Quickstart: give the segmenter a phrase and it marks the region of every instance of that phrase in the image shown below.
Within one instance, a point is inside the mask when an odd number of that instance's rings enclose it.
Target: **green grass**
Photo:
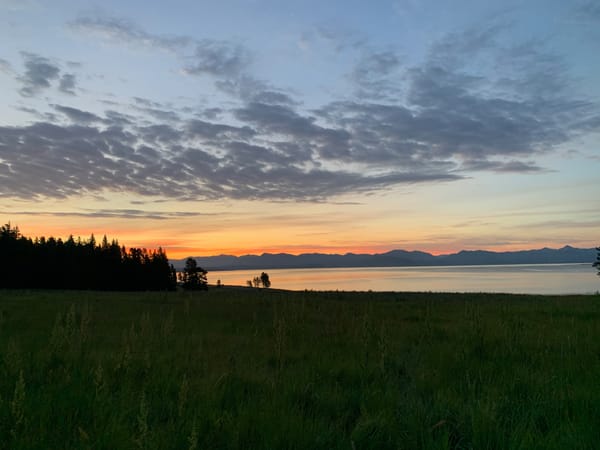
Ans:
[[[226,288],[194,293],[117,293],[29,291],[0,291],[0,449],[76,448],[87,449],[222,449],[245,448],[270,449],[504,449],[593,449],[600,443],[600,296],[520,296],[481,294],[325,293]]]

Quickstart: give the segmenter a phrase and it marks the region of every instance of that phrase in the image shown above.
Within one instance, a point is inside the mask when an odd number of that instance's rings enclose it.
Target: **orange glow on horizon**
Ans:
[[[504,245],[492,248],[480,248],[467,245],[463,247],[456,245],[434,249],[424,247],[410,247],[370,246],[342,247],[328,246],[306,247],[293,245],[277,247],[243,248],[201,249],[189,247],[177,247],[175,248],[163,247],[169,257],[173,259],[182,259],[190,256],[199,257],[204,257],[224,255],[236,256],[253,255],[260,255],[264,253],[275,254],[286,253],[284,254],[296,255],[313,253],[334,254],[343,254],[351,253],[358,254],[380,254],[389,252],[394,250],[415,251],[425,252],[435,256],[457,253],[464,250],[469,251],[480,250],[494,252],[505,252],[520,251],[538,249],[545,247],[557,249],[562,247],[568,244],[559,244],[553,243],[541,244],[537,244],[527,247],[520,245]]]
[[[125,225],[121,223],[80,224],[71,228],[59,218],[51,217],[43,223],[31,223],[27,224],[23,221],[11,221],[11,226],[18,226],[22,235],[31,238],[46,236],[66,240],[70,235],[87,241],[93,233],[97,243],[101,242],[104,235],[111,241],[115,238],[121,246],[143,248],[150,250],[162,248],[170,259],[183,259],[190,256],[200,257],[205,256],[230,255],[235,256],[285,253],[295,255],[310,253],[341,254],[351,253],[362,254],[386,253],[393,250],[420,251],[429,253],[436,256],[454,253],[464,250],[484,250],[498,252],[538,249],[543,247],[558,248],[568,245],[589,248],[594,247],[594,243],[582,242],[560,242],[541,239],[528,242],[502,243],[498,245],[479,245],[469,241],[469,236],[459,236],[454,240],[445,240],[439,243],[432,240],[424,240],[422,236],[415,235],[412,239],[406,234],[400,242],[373,242],[353,245],[326,242],[336,237],[325,236],[322,243],[313,243],[301,242],[307,238],[298,237],[298,242],[290,242],[293,236],[268,236],[283,243],[265,243],[265,245],[255,245],[252,230],[245,230],[239,233],[234,230],[217,234],[189,232],[184,229],[169,230],[169,227],[161,228],[155,225],[136,221]],[[382,241],[387,237],[382,234]],[[346,237],[345,242],[351,241]],[[145,229],[139,225],[146,225]]]

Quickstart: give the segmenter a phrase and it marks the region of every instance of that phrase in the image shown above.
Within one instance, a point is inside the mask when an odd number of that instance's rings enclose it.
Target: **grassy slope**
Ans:
[[[216,289],[198,293],[125,293],[0,291],[0,448],[92,448],[97,449],[156,448],[308,448],[312,449],[459,448],[594,448],[600,441],[600,300],[598,296],[547,297],[474,294],[308,293],[234,289]]]

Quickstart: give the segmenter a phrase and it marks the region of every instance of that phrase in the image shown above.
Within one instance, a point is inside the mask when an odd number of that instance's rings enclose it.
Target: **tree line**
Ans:
[[[139,290],[175,290],[177,282],[175,269],[169,263],[166,253],[160,248],[156,250],[149,250],[142,248],[132,248],[128,250],[116,240],[109,242],[105,235],[99,244],[93,234],[88,240],[76,239],[71,236],[66,240],[42,237],[33,239],[21,235],[18,228],[7,224],[0,227],[0,288],[33,288],[134,291]]]

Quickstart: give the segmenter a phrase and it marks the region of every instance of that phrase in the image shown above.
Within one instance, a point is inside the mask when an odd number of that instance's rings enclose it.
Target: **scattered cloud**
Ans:
[[[224,40],[210,39],[198,39],[184,35],[161,35],[150,33],[130,20],[116,17],[81,17],[67,24],[71,30],[89,36],[99,38],[106,42],[151,50],[158,49],[172,53],[181,61],[181,73],[192,76],[208,76],[214,78],[215,86],[222,91],[237,97],[249,97],[257,91],[264,90],[265,84],[251,77],[247,72],[253,60],[253,55],[247,47],[239,43]],[[153,113],[149,108],[148,112]]]
[[[330,48],[337,54],[350,50],[357,50],[367,44],[367,38],[354,30],[342,29],[335,26],[321,24],[306,32],[302,33],[298,41],[298,45],[301,50],[308,52],[313,50],[313,48],[317,48],[325,46]]]
[[[226,41],[151,34],[125,19],[81,18],[68,25],[73,29],[101,37],[108,41],[171,51],[180,56],[188,74],[212,76],[218,88],[234,96],[234,102],[185,112],[146,98],[134,97],[131,104],[113,104],[102,115],[59,104],[50,105],[59,114],[40,116],[35,124],[0,128],[0,195],[29,199],[70,197],[109,189],[159,198],[186,200],[227,198],[324,201],[341,194],[382,190],[400,184],[456,181],[474,171],[532,173],[543,171],[537,157],[584,133],[600,130],[600,105],[577,97],[563,60],[538,42],[505,46],[501,36],[511,28],[504,24],[483,25],[448,35],[433,45],[424,61],[408,65],[394,49],[375,49],[355,37],[320,29],[318,37],[351,47],[359,56],[348,77],[356,83],[356,94],[309,111],[291,93],[248,75],[253,56],[243,45]],[[20,78],[23,96],[31,96],[56,83],[61,91],[74,94],[77,79],[72,73],[62,73],[58,64],[37,54],[22,53],[26,70]]]
[[[33,96],[42,90],[50,87],[52,82],[59,78],[60,70],[59,66],[47,58],[41,56],[36,54],[25,52],[21,52],[24,61],[25,69],[25,73],[18,78],[23,85],[20,91],[21,95],[28,97]]]
[[[75,20],[68,23],[68,27],[74,31],[90,35],[110,42],[119,43],[123,43],[151,48],[162,48],[163,50],[176,51],[186,47],[193,41],[190,37],[182,36],[165,36],[148,33],[133,22],[127,19],[114,17],[80,17]]]
[[[4,60],[0,60],[0,70],[13,75],[22,86],[19,91],[22,96],[27,97],[33,97],[52,86],[56,81],[58,90],[64,94],[75,95],[76,81],[76,75],[72,73],[61,73],[61,66],[58,62],[37,54],[24,51],[20,53],[24,63],[25,70],[23,74],[19,75],[15,73],[9,63]],[[69,62],[67,66],[73,66],[77,63]]]
[[[59,90],[64,93],[72,95],[75,95],[76,79],[74,74],[65,73],[61,77],[59,83]]]
[[[461,69],[477,60],[481,64],[481,58],[491,54],[497,49],[499,45],[498,41],[503,31],[510,30],[510,24],[493,22],[480,24],[473,26],[461,31],[449,33],[432,45],[429,52],[427,64],[439,66],[454,70]]]
[[[600,5],[597,1],[593,0],[589,0],[578,5],[574,8],[576,16],[580,19],[591,21],[600,21]]]
[[[389,98],[393,95],[397,96],[399,89],[396,83],[394,83],[394,78],[398,76],[397,72],[401,65],[401,61],[399,56],[396,51],[387,50],[385,51],[369,51],[362,54],[357,63],[350,78],[359,86],[356,97],[379,100]]]
[[[206,74],[216,76],[235,77],[241,74],[251,61],[250,53],[246,48],[241,45],[225,41],[218,41],[206,39],[196,42],[193,58],[189,58],[193,61],[184,69],[185,73],[193,75],[199,75]]]
[[[109,42],[124,44],[152,49],[158,48],[172,52],[182,57],[186,62],[183,72],[192,75],[209,75],[219,77],[238,77],[251,61],[251,55],[248,49],[242,45],[227,41],[210,39],[195,39],[189,36],[181,35],[168,36],[154,34],[146,31],[130,20],[114,17],[81,17],[67,24],[69,28],[77,32],[97,37]],[[191,48],[192,54],[188,54]]]

